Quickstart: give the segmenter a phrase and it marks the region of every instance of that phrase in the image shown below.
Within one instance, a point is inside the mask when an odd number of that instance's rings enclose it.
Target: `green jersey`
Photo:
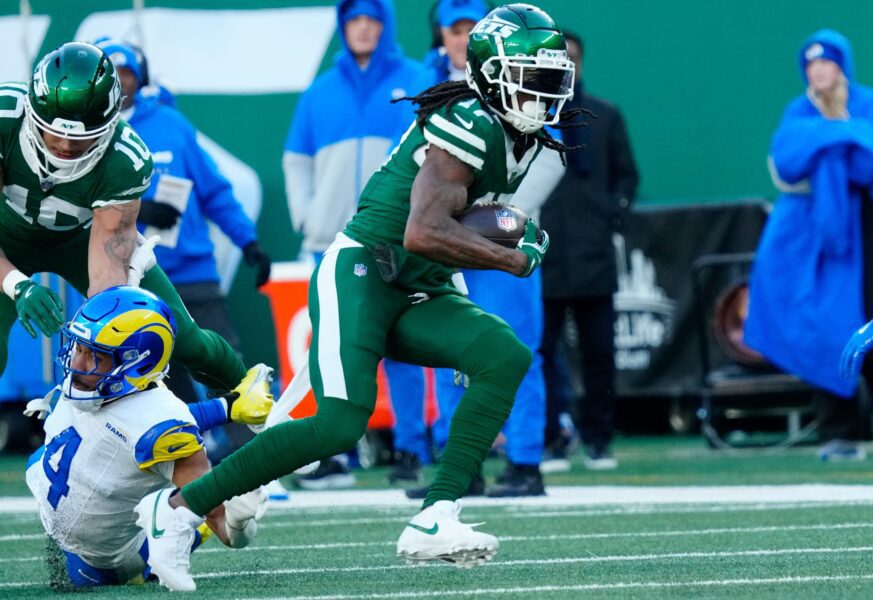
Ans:
[[[403,250],[403,238],[410,209],[410,196],[413,182],[424,160],[426,149],[431,145],[441,148],[472,168],[475,177],[468,190],[468,207],[477,202],[497,202],[508,204],[542,146],[537,140],[518,161],[513,153],[514,141],[506,132],[502,121],[492,113],[477,99],[470,99],[436,111],[427,118],[422,129],[414,123],[405,134],[386,162],[369,180],[361,195],[358,212],[346,227],[346,234],[368,247],[384,244],[391,246],[398,260],[400,272],[397,284],[414,289],[436,289],[444,286],[450,279],[453,269]]]
[[[146,146],[126,122],[119,121],[103,156],[93,168],[77,179],[43,187],[43,182],[38,174],[37,158],[27,146],[24,108],[27,86],[23,84],[8,83],[0,85],[0,166],[2,170],[3,192],[0,207],[0,223],[6,231],[20,233],[19,240],[31,243],[48,243],[69,238],[90,225],[93,210],[104,206],[136,200],[148,189],[153,167],[150,154]]]

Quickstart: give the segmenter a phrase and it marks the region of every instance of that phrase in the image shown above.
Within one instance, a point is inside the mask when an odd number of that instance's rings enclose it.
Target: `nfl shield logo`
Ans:
[[[368,269],[366,265],[358,263],[354,267],[354,275],[359,276],[357,277],[362,277],[367,275]]]
[[[516,230],[518,226],[516,215],[511,211],[507,209],[502,209],[495,212],[498,228],[504,231],[510,232]]]

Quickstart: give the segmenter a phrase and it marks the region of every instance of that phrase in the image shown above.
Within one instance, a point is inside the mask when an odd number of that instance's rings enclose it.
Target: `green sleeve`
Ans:
[[[500,124],[495,122],[495,118],[480,107],[477,101],[469,101],[456,104],[447,110],[443,108],[429,116],[424,125],[423,131],[425,139],[431,144],[448,152],[477,171],[482,170],[486,159],[488,144],[493,143],[495,127],[500,128]]]
[[[26,85],[12,82],[0,84],[0,168],[4,167],[8,157],[17,140],[19,129],[24,116],[24,103],[27,91]]]
[[[126,122],[121,121],[118,125],[99,167],[104,170],[95,194],[91,202],[91,208],[96,209],[109,205],[122,203],[140,199],[149,187],[154,165],[151,156],[146,145]]]

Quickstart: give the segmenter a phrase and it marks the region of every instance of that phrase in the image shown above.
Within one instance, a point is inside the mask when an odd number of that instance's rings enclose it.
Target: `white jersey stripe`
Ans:
[[[429,120],[429,123],[477,149],[483,152],[487,151],[484,140],[461,127],[449,121],[438,114],[433,114]]]
[[[336,277],[336,265],[340,250],[345,246],[344,241],[349,239],[340,233],[335,242],[325,253],[317,274],[319,320],[318,347],[318,364],[325,396],[348,400],[344,371],[340,356],[341,346],[341,338]],[[346,239],[341,241],[340,236]]]
[[[425,139],[433,145],[442,149],[448,152],[462,161],[468,164],[475,169],[481,170],[484,165],[484,160],[462,149],[443,138],[429,132],[426,127],[423,131]]]

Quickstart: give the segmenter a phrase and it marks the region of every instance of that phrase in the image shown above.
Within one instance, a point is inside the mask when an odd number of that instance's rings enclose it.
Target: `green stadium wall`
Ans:
[[[873,3],[868,0],[835,0],[826,3],[808,0],[593,0],[583,1],[545,0],[540,4],[562,25],[579,33],[586,41],[585,82],[589,91],[615,102],[625,114],[642,176],[639,202],[694,202],[756,196],[774,197],[766,166],[769,139],[788,100],[803,91],[796,57],[799,45],[811,32],[826,26],[845,33],[854,45],[857,81],[873,84],[873,38],[867,34],[873,19]],[[280,163],[284,139],[299,95],[294,93],[197,95],[181,93],[177,105],[204,133],[258,172],[265,197],[258,227],[262,244],[276,261],[294,259],[300,242],[290,228]],[[230,306],[249,361],[277,362],[274,337],[267,300],[252,289],[252,274],[242,266],[230,292]],[[38,50],[38,56],[73,38],[84,19],[93,12],[130,10],[132,2],[109,0],[65,1],[31,0],[32,14],[52,17]],[[427,52],[431,38],[426,15],[432,1],[396,0],[399,40],[409,56],[420,58]],[[244,3],[225,0],[146,0],[145,8],[227,9],[246,10],[330,5],[326,2],[250,0]],[[224,76],[219,56],[214,61],[190,66],[219,78]],[[328,67],[339,45],[335,34],[321,58],[320,71]],[[19,14],[19,0],[0,0],[0,17]],[[147,49],[161,46],[158,35],[145,39]],[[295,69],[295,57],[288,57],[288,69]],[[270,52],[270,39],[263,40],[265,54]]]

